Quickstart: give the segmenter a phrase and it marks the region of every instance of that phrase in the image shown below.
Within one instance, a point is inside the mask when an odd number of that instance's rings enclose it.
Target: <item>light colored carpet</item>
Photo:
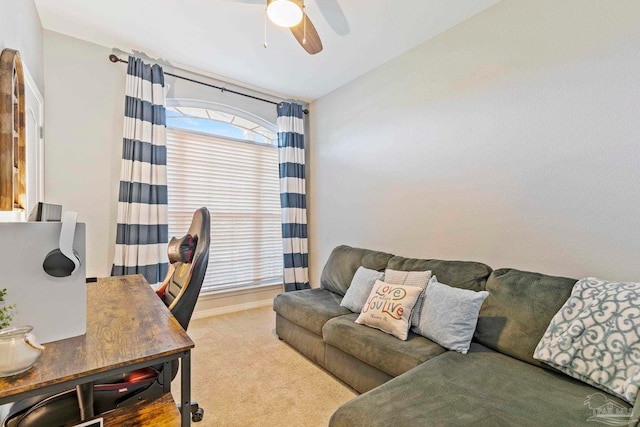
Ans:
[[[232,427],[236,426],[285,427],[315,427],[326,426],[331,415],[339,406],[355,397],[355,392],[297,352],[275,336],[275,314],[269,306],[250,310],[191,321],[188,332],[196,345],[192,353],[192,399],[198,402],[205,410],[204,421],[191,424],[195,427]],[[179,379],[172,383],[174,396],[179,397]]]

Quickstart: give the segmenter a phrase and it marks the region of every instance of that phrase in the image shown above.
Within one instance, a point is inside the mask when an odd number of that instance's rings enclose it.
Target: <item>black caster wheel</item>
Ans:
[[[192,415],[192,421],[194,422],[198,422],[202,421],[204,414],[204,409],[202,408],[198,408]]]

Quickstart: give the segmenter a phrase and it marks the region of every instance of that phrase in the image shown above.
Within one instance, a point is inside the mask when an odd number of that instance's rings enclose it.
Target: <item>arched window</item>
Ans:
[[[276,125],[250,113],[226,105],[210,102],[191,100],[170,99],[167,106],[167,123],[169,127],[210,134],[246,142],[246,141],[267,144],[277,144]]]
[[[203,285],[203,292],[222,289],[275,284],[282,282],[282,247],[277,140],[275,124],[244,111],[216,103],[170,98],[167,102],[167,162],[169,229],[170,236],[181,236],[188,229],[193,213],[198,207],[205,206],[211,211],[211,242],[209,266]]]

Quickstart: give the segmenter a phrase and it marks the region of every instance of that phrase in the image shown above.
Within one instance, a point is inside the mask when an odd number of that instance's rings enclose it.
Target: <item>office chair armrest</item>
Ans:
[[[175,265],[170,263],[169,268],[167,274],[163,282],[160,287],[156,290],[156,294],[162,299],[164,295],[169,284],[171,278],[175,270]]]

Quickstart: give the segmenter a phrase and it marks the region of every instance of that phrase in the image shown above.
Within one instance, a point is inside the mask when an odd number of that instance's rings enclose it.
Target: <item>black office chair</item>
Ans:
[[[191,225],[186,235],[181,238],[172,238],[168,246],[168,252],[170,264],[169,271],[157,293],[183,328],[187,329],[199,294],[208,265],[210,238],[210,213],[203,207],[195,211]],[[117,408],[130,405],[140,401],[160,397],[163,393],[163,365],[157,365],[104,379],[94,385],[94,412],[96,416]],[[75,389],[48,396],[38,396],[15,403],[3,424],[4,427],[33,427],[37,426],[60,427],[81,421],[78,396]],[[205,411],[195,403],[191,403],[190,408],[180,408],[191,411],[193,422],[201,421]],[[171,378],[175,377],[178,371],[178,360],[171,362]]]

